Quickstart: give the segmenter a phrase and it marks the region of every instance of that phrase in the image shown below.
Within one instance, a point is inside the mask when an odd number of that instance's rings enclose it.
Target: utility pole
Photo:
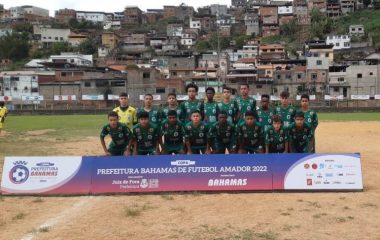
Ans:
[[[219,21],[218,23],[219,17],[219,13],[218,11],[216,18],[217,16],[217,50],[218,62],[217,75],[217,79],[218,83],[217,92],[220,92],[220,88],[221,84],[220,79],[220,44],[219,27]]]

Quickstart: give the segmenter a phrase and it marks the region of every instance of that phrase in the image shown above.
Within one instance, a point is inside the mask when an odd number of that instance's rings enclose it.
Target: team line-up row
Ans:
[[[248,95],[250,85],[242,84],[239,89],[241,95],[231,100],[231,88],[223,87],[223,102],[214,101],[215,90],[210,87],[206,89],[207,102],[197,100],[198,87],[194,84],[188,84],[186,90],[189,99],[178,105],[175,94],[168,94],[168,106],[160,110],[153,108],[153,96],[149,94],[145,95],[143,108],[136,109],[128,105],[128,97],[127,93],[120,94],[119,99],[120,106],[108,114],[108,124],[103,127],[100,136],[102,146],[106,155],[144,155],[167,154],[206,154],[215,153],[219,154],[230,153],[304,153],[315,152],[315,133],[318,123],[317,113],[309,107],[309,95],[301,95],[301,108],[297,109],[290,105],[288,92],[281,92],[281,105],[273,109],[270,108],[270,95],[261,95],[261,107],[256,107],[256,101]],[[107,148],[104,140],[108,134],[112,140]]]

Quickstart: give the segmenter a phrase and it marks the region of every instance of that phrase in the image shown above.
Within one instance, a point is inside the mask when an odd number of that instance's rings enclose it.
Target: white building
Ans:
[[[22,98],[22,96],[39,96],[38,76],[35,71],[11,71],[9,72],[0,72],[0,95],[4,96],[8,96],[12,97],[13,101],[20,101]]]
[[[48,46],[53,43],[60,42],[67,42],[70,34],[71,33],[70,29],[55,29],[37,26],[35,26],[37,25],[33,26],[33,32],[36,40],[37,39],[44,47]]]
[[[249,45],[245,45],[243,46],[243,50],[241,51],[243,59],[244,58],[256,58],[256,57],[258,54],[258,45],[256,44],[253,44]]]
[[[281,15],[288,15],[293,14],[293,6],[279,6],[278,9],[278,14]]]
[[[351,36],[354,35],[358,35],[360,36],[365,34],[365,30],[364,25],[350,25],[349,28],[349,33]]]
[[[181,45],[184,46],[190,47],[195,45],[196,41],[196,38],[191,34],[182,34],[181,39]]]
[[[201,21],[197,20],[192,20],[192,18],[190,18],[190,28],[194,29],[198,29],[201,30]]]
[[[109,55],[110,51],[110,49],[105,47],[99,47],[98,50],[98,56],[101,57],[107,57]]]
[[[328,36],[326,39],[326,44],[329,45],[334,45],[333,49],[335,50],[346,49],[350,49],[351,47],[351,37],[347,35],[337,35],[335,36]]]
[[[104,24],[106,23],[108,18],[107,19],[107,14],[104,12],[93,12],[81,11],[77,11],[76,13],[76,17],[78,21],[85,20],[90,21],[94,23],[99,23]]]
[[[49,62],[58,63],[66,63],[76,65],[76,66],[91,67],[93,66],[93,56],[91,55],[85,55],[73,53],[61,53],[61,55],[54,55],[50,56]]]
[[[104,26],[103,28],[104,30],[108,30],[112,29],[119,30],[121,29],[121,21],[107,21]]]
[[[39,16],[45,17],[49,17],[49,10],[33,6],[27,5],[25,6],[12,7],[8,10],[10,10],[10,15],[11,19],[23,19],[25,16],[25,14],[29,14]]]

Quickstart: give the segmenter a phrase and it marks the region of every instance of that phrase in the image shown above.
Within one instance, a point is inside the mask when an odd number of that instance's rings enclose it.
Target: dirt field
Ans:
[[[322,122],[317,131],[317,151],[325,153],[360,152],[362,156],[365,191],[356,193],[285,193],[199,194],[195,193],[158,195],[75,197],[0,197],[0,239],[150,239],[267,239],[271,240],[338,239],[354,240],[361,239],[380,240],[380,162],[378,158],[380,154],[380,122]],[[59,139],[49,139],[49,144],[39,151],[43,152],[49,149],[51,154],[70,155],[96,155],[102,153],[97,137],[88,137],[74,143],[65,143]],[[29,141],[44,138],[44,134],[49,131],[34,132],[27,135]]]

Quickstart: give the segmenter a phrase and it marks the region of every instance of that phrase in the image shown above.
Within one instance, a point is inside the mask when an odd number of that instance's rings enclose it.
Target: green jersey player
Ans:
[[[247,84],[241,84],[240,87],[240,96],[236,97],[234,101],[235,103],[235,108],[237,109],[238,113],[237,120],[238,118],[238,123],[240,123],[244,122],[245,115],[247,111],[252,111],[254,114],[256,119],[258,119],[257,113],[256,110],[256,100],[250,97],[249,96],[249,85]]]
[[[144,107],[138,109],[137,114],[139,114],[145,111],[146,112],[149,114],[149,122],[155,124],[155,125],[159,125],[161,122],[161,111],[160,111],[157,109],[153,108],[153,95],[149,94],[146,94],[144,97]]]
[[[288,151],[288,133],[287,131],[282,125],[280,116],[274,114],[273,119],[273,125],[268,128],[265,132],[265,137],[266,153],[287,153]]]
[[[185,134],[184,129],[182,124],[177,118],[177,112],[174,110],[170,110],[168,113],[168,120],[164,121],[161,126],[160,136],[163,140],[163,144],[161,144],[162,148],[162,153],[165,154],[183,154],[184,152],[184,140]]]
[[[218,154],[225,154],[226,150],[230,153],[236,153],[236,136],[235,125],[227,120],[227,113],[221,110],[218,114],[218,122],[215,123],[210,127],[208,136],[209,144],[212,148],[213,153]]]
[[[203,119],[204,108],[204,104],[203,101],[197,100],[196,98],[198,91],[198,86],[192,83],[191,83],[186,86],[186,91],[188,95],[189,99],[181,103],[181,107],[182,113],[183,114],[182,118],[185,124],[186,123],[191,122],[191,115],[193,111],[199,111],[201,114],[201,119]]]
[[[215,89],[211,87],[208,87],[206,90],[207,101],[208,102],[204,103],[204,122],[205,122],[211,125],[212,124],[216,122],[217,122],[217,117],[218,111],[217,104],[214,100],[215,93]]]
[[[230,123],[235,123],[237,112],[237,108],[236,110],[234,101],[231,100],[232,89],[230,87],[224,86],[223,89],[223,98],[222,102],[219,102],[218,105],[218,110],[221,111],[225,111],[227,114],[227,121],[232,122]]]
[[[264,132],[270,127],[272,126],[272,118],[274,114],[272,110],[271,108],[270,110],[270,96],[266,94],[263,94],[261,97],[261,107],[257,110],[258,118],[258,122],[262,125]]]
[[[301,110],[303,111],[305,119],[305,123],[306,123],[311,127],[313,136],[313,144],[311,152],[314,153],[315,153],[315,131],[318,125],[318,119],[317,112],[314,110],[309,108],[309,106],[310,100],[309,95],[305,94],[301,96]]]
[[[132,136],[131,132],[125,124],[119,122],[119,117],[116,112],[112,112],[108,114],[108,124],[104,126],[101,132],[100,137],[101,144],[104,151],[106,155],[118,156],[125,155],[130,155],[129,149]],[[109,146],[107,150],[104,138],[109,134],[112,140]]]
[[[134,126],[133,131],[133,155],[152,155],[159,154],[159,131],[157,125],[149,122],[149,114],[146,112],[141,112],[138,116],[139,123]]]
[[[207,135],[209,131],[208,129],[208,125],[201,121],[201,116],[200,112],[197,110],[191,114],[191,117],[192,121],[186,124],[185,129],[185,135],[187,151],[188,154],[208,154],[210,153],[210,149],[207,138]]]
[[[283,91],[280,96],[281,106],[276,107],[275,110],[275,114],[280,116],[284,127],[287,128],[293,123],[294,123],[294,118],[296,111],[295,107],[291,106],[290,105],[289,98],[289,94],[287,91]]]
[[[183,121],[182,116],[183,116],[181,107],[178,104],[177,99],[177,95],[174,93],[169,93],[167,103],[168,101],[168,106],[164,107],[161,112],[161,121],[168,120],[168,115],[169,111],[174,110],[177,112],[177,116],[178,120]]]
[[[261,125],[256,121],[255,117],[255,113],[252,111],[248,111],[245,115],[245,121],[240,124],[239,123],[238,132],[239,153],[241,154],[248,153],[263,153],[264,135]]]
[[[291,152],[296,153],[310,153],[312,149],[313,143],[313,135],[312,130],[310,126],[304,122],[304,113],[302,112],[297,112],[295,118],[295,123],[292,124],[289,128],[288,133],[289,131],[290,148]]]

